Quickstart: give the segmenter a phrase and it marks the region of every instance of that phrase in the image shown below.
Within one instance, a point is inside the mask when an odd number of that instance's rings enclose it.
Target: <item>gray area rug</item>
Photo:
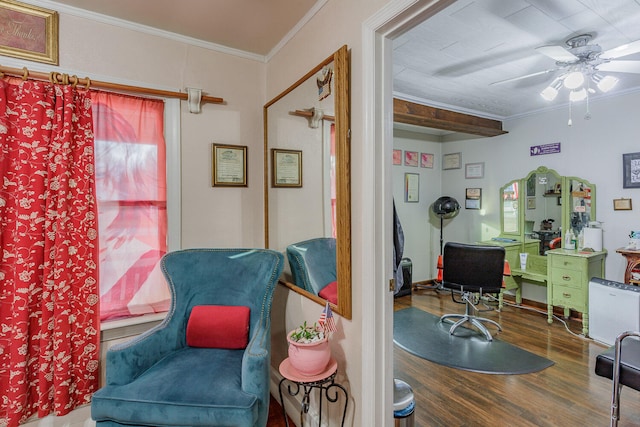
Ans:
[[[419,309],[411,307],[394,312],[394,343],[408,352],[424,359],[446,366],[459,369],[488,374],[522,374],[536,372],[553,365],[554,362],[499,340],[494,336],[493,341],[487,341],[482,333],[469,328],[459,327],[453,336],[449,334],[450,323],[440,322],[438,317]]]

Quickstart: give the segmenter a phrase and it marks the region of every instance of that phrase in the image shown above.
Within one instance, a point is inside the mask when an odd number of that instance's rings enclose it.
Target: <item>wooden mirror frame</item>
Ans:
[[[350,108],[349,53],[346,44],[315,67],[291,86],[266,104],[263,109],[264,125],[264,203],[265,247],[269,249],[269,185],[271,181],[269,174],[269,163],[270,157],[268,141],[268,108],[320,71],[324,67],[333,62],[334,66],[333,76],[334,86],[333,90],[335,110],[336,187],[336,256],[338,291],[337,306],[332,304],[332,310],[346,319],[352,318],[351,267],[351,204],[350,181]],[[281,280],[280,283],[294,291],[322,305],[326,305],[326,300],[297,286],[293,283]]]

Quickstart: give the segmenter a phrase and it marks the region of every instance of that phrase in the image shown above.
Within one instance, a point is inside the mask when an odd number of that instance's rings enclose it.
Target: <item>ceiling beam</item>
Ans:
[[[447,110],[410,102],[394,98],[394,122],[444,130],[459,132],[487,137],[491,137],[508,133],[502,129],[502,122]]]

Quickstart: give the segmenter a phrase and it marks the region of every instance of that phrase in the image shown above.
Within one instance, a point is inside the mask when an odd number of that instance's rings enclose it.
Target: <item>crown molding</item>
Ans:
[[[260,62],[266,62],[265,56],[252,53],[236,49],[190,37],[144,25],[121,19],[74,7],[48,0],[29,0],[30,4],[57,11],[58,12],[127,29],[168,39],[214,51]]]

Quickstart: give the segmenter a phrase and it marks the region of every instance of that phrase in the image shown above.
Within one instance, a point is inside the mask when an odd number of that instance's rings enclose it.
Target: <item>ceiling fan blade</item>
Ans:
[[[604,59],[613,59],[629,55],[640,52],[640,40],[639,40],[613,48],[606,51],[599,56]]]
[[[548,74],[556,71],[560,69],[558,68],[552,68],[554,69],[550,69],[530,74],[512,78],[507,79],[494,82],[490,83],[490,86],[502,84],[516,81],[536,76]]]
[[[635,73],[640,74],[640,61],[636,60],[631,60],[627,61],[614,61],[608,62],[601,64],[596,67],[599,71],[618,72],[631,73]]]
[[[559,62],[570,62],[577,61],[579,58],[561,46],[555,45],[549,46],[541,46],[535,49],[536,51],[555,60]]]

